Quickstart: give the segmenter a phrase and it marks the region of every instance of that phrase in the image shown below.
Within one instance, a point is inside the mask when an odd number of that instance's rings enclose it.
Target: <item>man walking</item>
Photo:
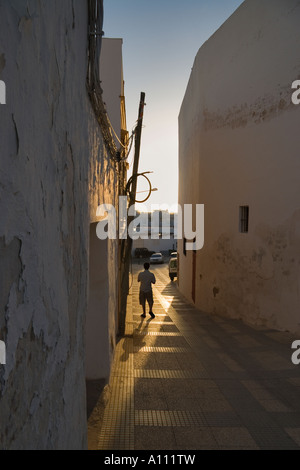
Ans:
[[[144,265],[144,270],[138,274],[138,282],[140,282],[140,290],[139,297],[140,305],[142,305],[143,311],[142,317],[146,317],[146,299],[149,305],[149,313],[152,318],[156,317],[155,316],[152,311],[152,307],[154,302],[153,300],[152,285],[156,283],[155,277],[153,273],[149,271],[150,264],[147,261]]]

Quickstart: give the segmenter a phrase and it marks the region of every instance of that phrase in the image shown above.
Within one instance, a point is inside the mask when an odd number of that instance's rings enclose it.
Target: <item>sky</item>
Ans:
[[[157,188],[143,206],[138,203],[137,210],[154,210],[158,204],[161,208],[176,209],[178,198],[178,116],[196,54],[201,46],[229,17],[244,2],[241,0],[104,0],[104,38],[123,38],[123,69],[124,73],[127,128],[130,134],[136,124],[141,92],[145,92],[145,105],[140,151],[139,172],[152,171],[150,176],[152,188]],[[146,179],[139,179],[137,198],[141,199],[148,194],[141,192],[147,189]],[[131,177],[134,146],[129,157],[130,168],[127,177]]]

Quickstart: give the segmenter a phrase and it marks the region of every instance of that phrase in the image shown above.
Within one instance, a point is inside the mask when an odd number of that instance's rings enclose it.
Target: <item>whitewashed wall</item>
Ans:
[[[78,449],[86,447],[85,356],[84,340],[85,320],[88,298],[88,274],[89,224],[95,217],[97,205],[104,199],[104,191],[114,201],[115,176],[107,160],[99,128],[95,120],[86,90],[88,13],[86,1],[59,0],[43,1],[28,1],[0,1],[0,79],[6,83],[6,104],[0,107],[1,156],[0,217],[0,339],[6,342],[6,366],[0,366],[0,447],[6,449]]]
[[[116,341],[116,332],[118,328],[118,278],[119,274],[118,267],[118,240],[101,240],[97,238],[96,233],[97,223],[92,223],[90,229],[90,246],[89,255],[90,259],[89,280],[90,285],[89,294],[89,301],[86,325],[86,379],[104,379],[108,382]],[[103,99],[112,127],[120,140],[121,135],[121,98],[123,86],[122,39],[103,38],[102,42],[100,60],[100,70],[101,86],[103,90]],[[101,193],[98,197],[99,204],[113,204],[117,209],[118,205],[118,181],[115,173],[107,172],[108,180],[104,180],[101,188]],[[98,181],[107,173],[100,170],[96,180]],[[92,221],[97,221],[96,213],[93,206]],[[114,134],[113,135],[117,148],[120,148],[120,144]],[[96,199],[98,193],[92,192]]]
[[[119,38],[111,38],[103,37],[102,41],[100,61],[100,74],[101,84],[103,91],[103,99],[105,103],[109,118],[113,128],[119,139],[121,135],[121,97],[123,93],[123,70],[122,53],[123,39]],[[117,147],[120,147],[120,143],[115,138]]]
[[[205,247],[196,254],[195,304],[205,311],[242,319],[253,324],[265,324],[271,327],[296,331],[300,325],[300,236],[299,147],[300,107],[291,103],[291,83],[300,77],[299,48],[300,0],[247,0],[200,49],[195,60],[179,116],[179,203],[205,203]],[[180,261],[179,287],[187,298],[192,301],[192,252],[184,256],[181,241],[179,245]],[[249,205],[249,233],[239,233],[239,208],[243,205]]]

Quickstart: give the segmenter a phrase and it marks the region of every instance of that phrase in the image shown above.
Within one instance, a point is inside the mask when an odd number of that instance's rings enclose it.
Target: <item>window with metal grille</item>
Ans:
[[[247,233],[249,228],[249,206],[240,206],[239,209],[239,229],[240,233]]]

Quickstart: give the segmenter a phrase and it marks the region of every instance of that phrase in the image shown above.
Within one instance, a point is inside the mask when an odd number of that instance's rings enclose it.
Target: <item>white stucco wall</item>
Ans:
[[[90,256],[89,277],[90,281],[89,296],[86,327],[86,378],[89,380],[104,379],[108,382],[116,341],[116,335],[118,324],[118,268],[117,264],[118,254],[118,246],[115,240],[100,240],[96,234],[96,228],[97,224],[91,224],[90,229]]]
[[[90,239],[89,256],[90,260],[89,277],[89,298],[86,325],[86,378],[89,380],[104,379],[108,382],[116,341],[116,334],[118,327],[118,297],[119,293],[118,278],[119,274],[118,267],[118,240],[99,240],[96,235],[97,220],[95,206],[95,200],[100,204],[112,204],[118,211],[118,182],[117,173],[105,171],[104,167],[98,167],[97,174],[91,175],[97,185],[101,180],[100,193],[93,191],[94,199],[91,203],[92,211],[92,223],[90,229]],[[121,95],[123,91],[122,39],[103,38],[101,47],[100,64],[100,76],[103,93],[103,99],[108,116],[112,126],[119,139],[121,135]],[[116,146],[120,149],[120,144],[113,133]]]
[[[102,41],[100,61],[100,72],[101,86],[103,90],[103,100],[106,106],[106,108],[111,124],[119,139],[121,135],[121,110],[120,105],[123,92],[123,74],[122,51],[123,40],[120,38],[109,38],[103,37]],[[119,149],[120,145],[116,139],[116,144]]]
[[[300,279],[300,237],[299,146],[300,108],[291,103],[291,83],[300,76],[300,67],[298,58],[300,9],[300,0],[247,0],[200,49],[196,57],[179,116],[179,203],[203,203],[205,207],[205,247],[196,254],[196,305],[206,311],[243,319],[254,324],[264,324],[281,329],[298,330],[300,325],[299,295]],[[178,243],[180,256],[179,286],[188,299],[192,301],[192,252],[183,255],[182,241]],[[239,208],[243,205],[249,205],[249,233],[239,233]]]
[[[108,160],[86,90],[88,13],[86,1],[54,0],[48,2],[30,1],[0,1],[0,79],[6,83],[6,104],[0,107],[1,148],[0,221],[0,339],[6,343],[6,365],[0,365],[0,445],[1,449],[81,449],[86,447],[85,357],[84,336],[88,294],[89,223],[95,218],[97,206],[104,200],[104,187],[108,198],[115,199],[115,173]]]

